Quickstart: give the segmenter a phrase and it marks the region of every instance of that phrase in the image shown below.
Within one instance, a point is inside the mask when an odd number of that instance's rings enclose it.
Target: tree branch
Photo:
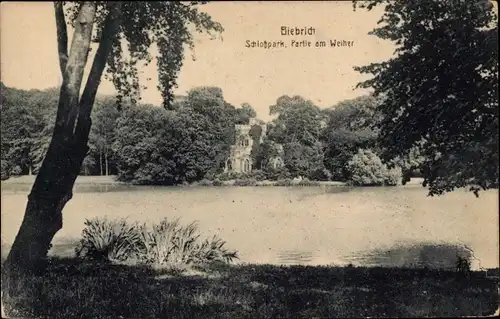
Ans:
[[[56,22],[57,34],[58,52],[59,56],[59,61],[62,77],[64,78],[68,57],[68,50],[67,52],[68,42],[67,29],[63,7],[63,3],[60,1],[55,1],[54,4],[55,18]]]
[[[110,7],[110,11],[106,18],[99,43],[99,44],[83,93],[79,103],[79,114],[77,124],[75,128],[75,132],[79,141],[87,141],[91,125],[91,119],[90,117],[100,83],[103,72],[105,68],[108,56],[110,53],[120,24],[118,19],[119,17],[121,6],[121,2],[114,2]]]

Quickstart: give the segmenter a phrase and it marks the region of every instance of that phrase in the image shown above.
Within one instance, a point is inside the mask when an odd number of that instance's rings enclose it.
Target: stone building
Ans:
[[[251,118],[248,125],[235,125],[236,137],[235,144],[231,146],[230,155],[225,164],[225,172],[247,173],[255,169],[253,166],[253,159],[251,155],[254,140],[251,134],[252,130],[255,132],[260,130],[260,137],[258,142],[262,144],[267,132],[267,125],[256,119]],[[276,168],[283,166],[284,164],[281,156],[276,156],[269,160],[272,166]],[[283,151],[281,145],[276,145],[278,148],[278,154],[282,155],[279,150]]]
[[[262,143],[264,136],[265,138],[267,126],[264,124],[259,123],[257,119],[251,118],[248,125],[235,125],[235,133],[236,135],[235,144],[231,146],[230,155],[225,164],[225,172],[233,172],[242,173],[251,172],[253,160],[251,156],[251,153],[254,141],[250,133],[252,127],[256,126],[260,127],[261,133],[259,142]]]

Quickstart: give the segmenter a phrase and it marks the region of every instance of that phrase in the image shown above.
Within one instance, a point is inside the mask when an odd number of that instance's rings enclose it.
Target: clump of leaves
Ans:
[[[75,250],[77,256],[101,262],[111,262],[116,261],[121,262],[133,259],[139,260],[146,264],[159,266],[166,265],[182,265],[201,264],[213,262],[230,262],[237,258],[237,253],[224,248],[226,242],[216,236],[202,240],[196,221],[187,225],[181,225],[178,219],[170,220],[166,218],[159,223],[149,227],[145,224],[141,225],[134,224],[130,225],[125,219],[111,220],[99,217],[90,220],[86,220],[81,241]]]
[[[98,217],[85,221],[85,227],[82,233],[82,238],[75,250],[77,257],[81,257],[99,261],[124,261],[136,254],[139,248],[140,238],[136,225],[129,225],[125,219],[112,220]]]
[[[153,225],[150,230],[146,225],[142,226],[140,233],[141,242],[140,259],[147,264],[161,265],[172,264],[186,264],[184,265],[206,263],[215,261],[230,262],[237,257],[236,252],[227,250],[224,246],[226,242],[215,236],[201,242],[197,223],[193,222],[185,226],[181,225],[178,219],[172,220],[166,218],[158,224]]]
[[[485,0],[471,1],[444,1],[438,0],[404,1],[373,0],[354,2],[355,6],[370,10],[379,5],[384,10],[377,27],[370,33],[381,39],[392,41],[396,46],[395,55],[388,60],[354,68],[361,73],[373,76],[357,85],[361,88],[373,88],[374,96],[382,99],[378,109],[383,119],[378,123],[379,145],[384,151],[382,155],[386,161],[397,156],[405,157],[417,146],[425,159],[422,164],[423,186],[429,188],[429,195],[440,195],[458,188],[467,187],[477,195],[479,190],[498,189],[499,182],[498,123],[498,16],[492,1]],[[469,49],[474,42],[474,50]]]

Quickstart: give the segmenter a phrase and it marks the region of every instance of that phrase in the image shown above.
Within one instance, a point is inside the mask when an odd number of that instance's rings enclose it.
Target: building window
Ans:
[[[241,147],[246,147],[250,144],[249,143],[248,139],[245,138],[239,141],[241,142],[239,143]]]
[[[232,170],[232,163],[231,159],[228,159],[226,163],[226,166],[227,170]]]

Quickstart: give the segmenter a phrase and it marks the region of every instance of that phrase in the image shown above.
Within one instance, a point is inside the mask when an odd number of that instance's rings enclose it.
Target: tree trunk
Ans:
[[[99,158],[100,172],[100,176],[103,176],[103,167],[102,152],[103,151],[99,150]]]
[[[79,95],[85,66],[87,62],[96,8],[95,3],[89,2],[84,2],[78,14],[71,49],[71,56],[67,56],[67,49],[60,45],[59,50],[60,64],[63,80],[61,87],[57,114],[54,130],[50,144],[29,196],[23,221],[5,263],[5,269],[8,277],[21,273],[31,273],[39,270],[43,270],[44,262],[52,240],[57,231],[62,228],[62,210],[67,202],[71,199],[73,186],[84,158],[88,150],[87,144],[88,138],[74,138],[74,130],[79,108]],[[54,3],[58,36],[58,44],[65,43],[60,37],[67,36],[62,3]]]
[[[53,146],[51,154],[46,161],[52,162],[43,166],[36,179],[35,183],[29,196],[24,218],[8,259],[11,263],[19,266],[27,270],[35,271],[40,269],[43,265],[43,261],[49,249],[50,243],[56,232],[62,228],[62,210],[67,202],[72,198],[72,188],[77,177],[79,168],[86,152],[85,147],[79,152],[73,152],[71,158],[67,157],[68,153],[60,152],[56,153],[57,146]]]
[[[108,153],[106,150],[105,155],[105,173],[107,177],[109,173],[108,166]]]
[[[53,237],[62,227],[62,211],[67,202],[71,199],[73,186],[89,149],[87,145],[91,124],[90,116],[101,77],[119,25],[117,19],[121,4],[120,2],[109,2],[108,6],[111,10],[106,18],[100,41],[85,88],[81,97],[80,93],[84,70],[87,62],[96,10],[96,3],[88,1],[82,3],[76,19],[74,33],[69,58],[67,52],[67,38],[66,25],[62,2],[54,2],[60,66],[63,78],[54,130],[48,150],[40,168],[29,196],[23,221],[2,270],[2,283],[8,295],[16,285],[17,277],[44,270],[46,257]]]

